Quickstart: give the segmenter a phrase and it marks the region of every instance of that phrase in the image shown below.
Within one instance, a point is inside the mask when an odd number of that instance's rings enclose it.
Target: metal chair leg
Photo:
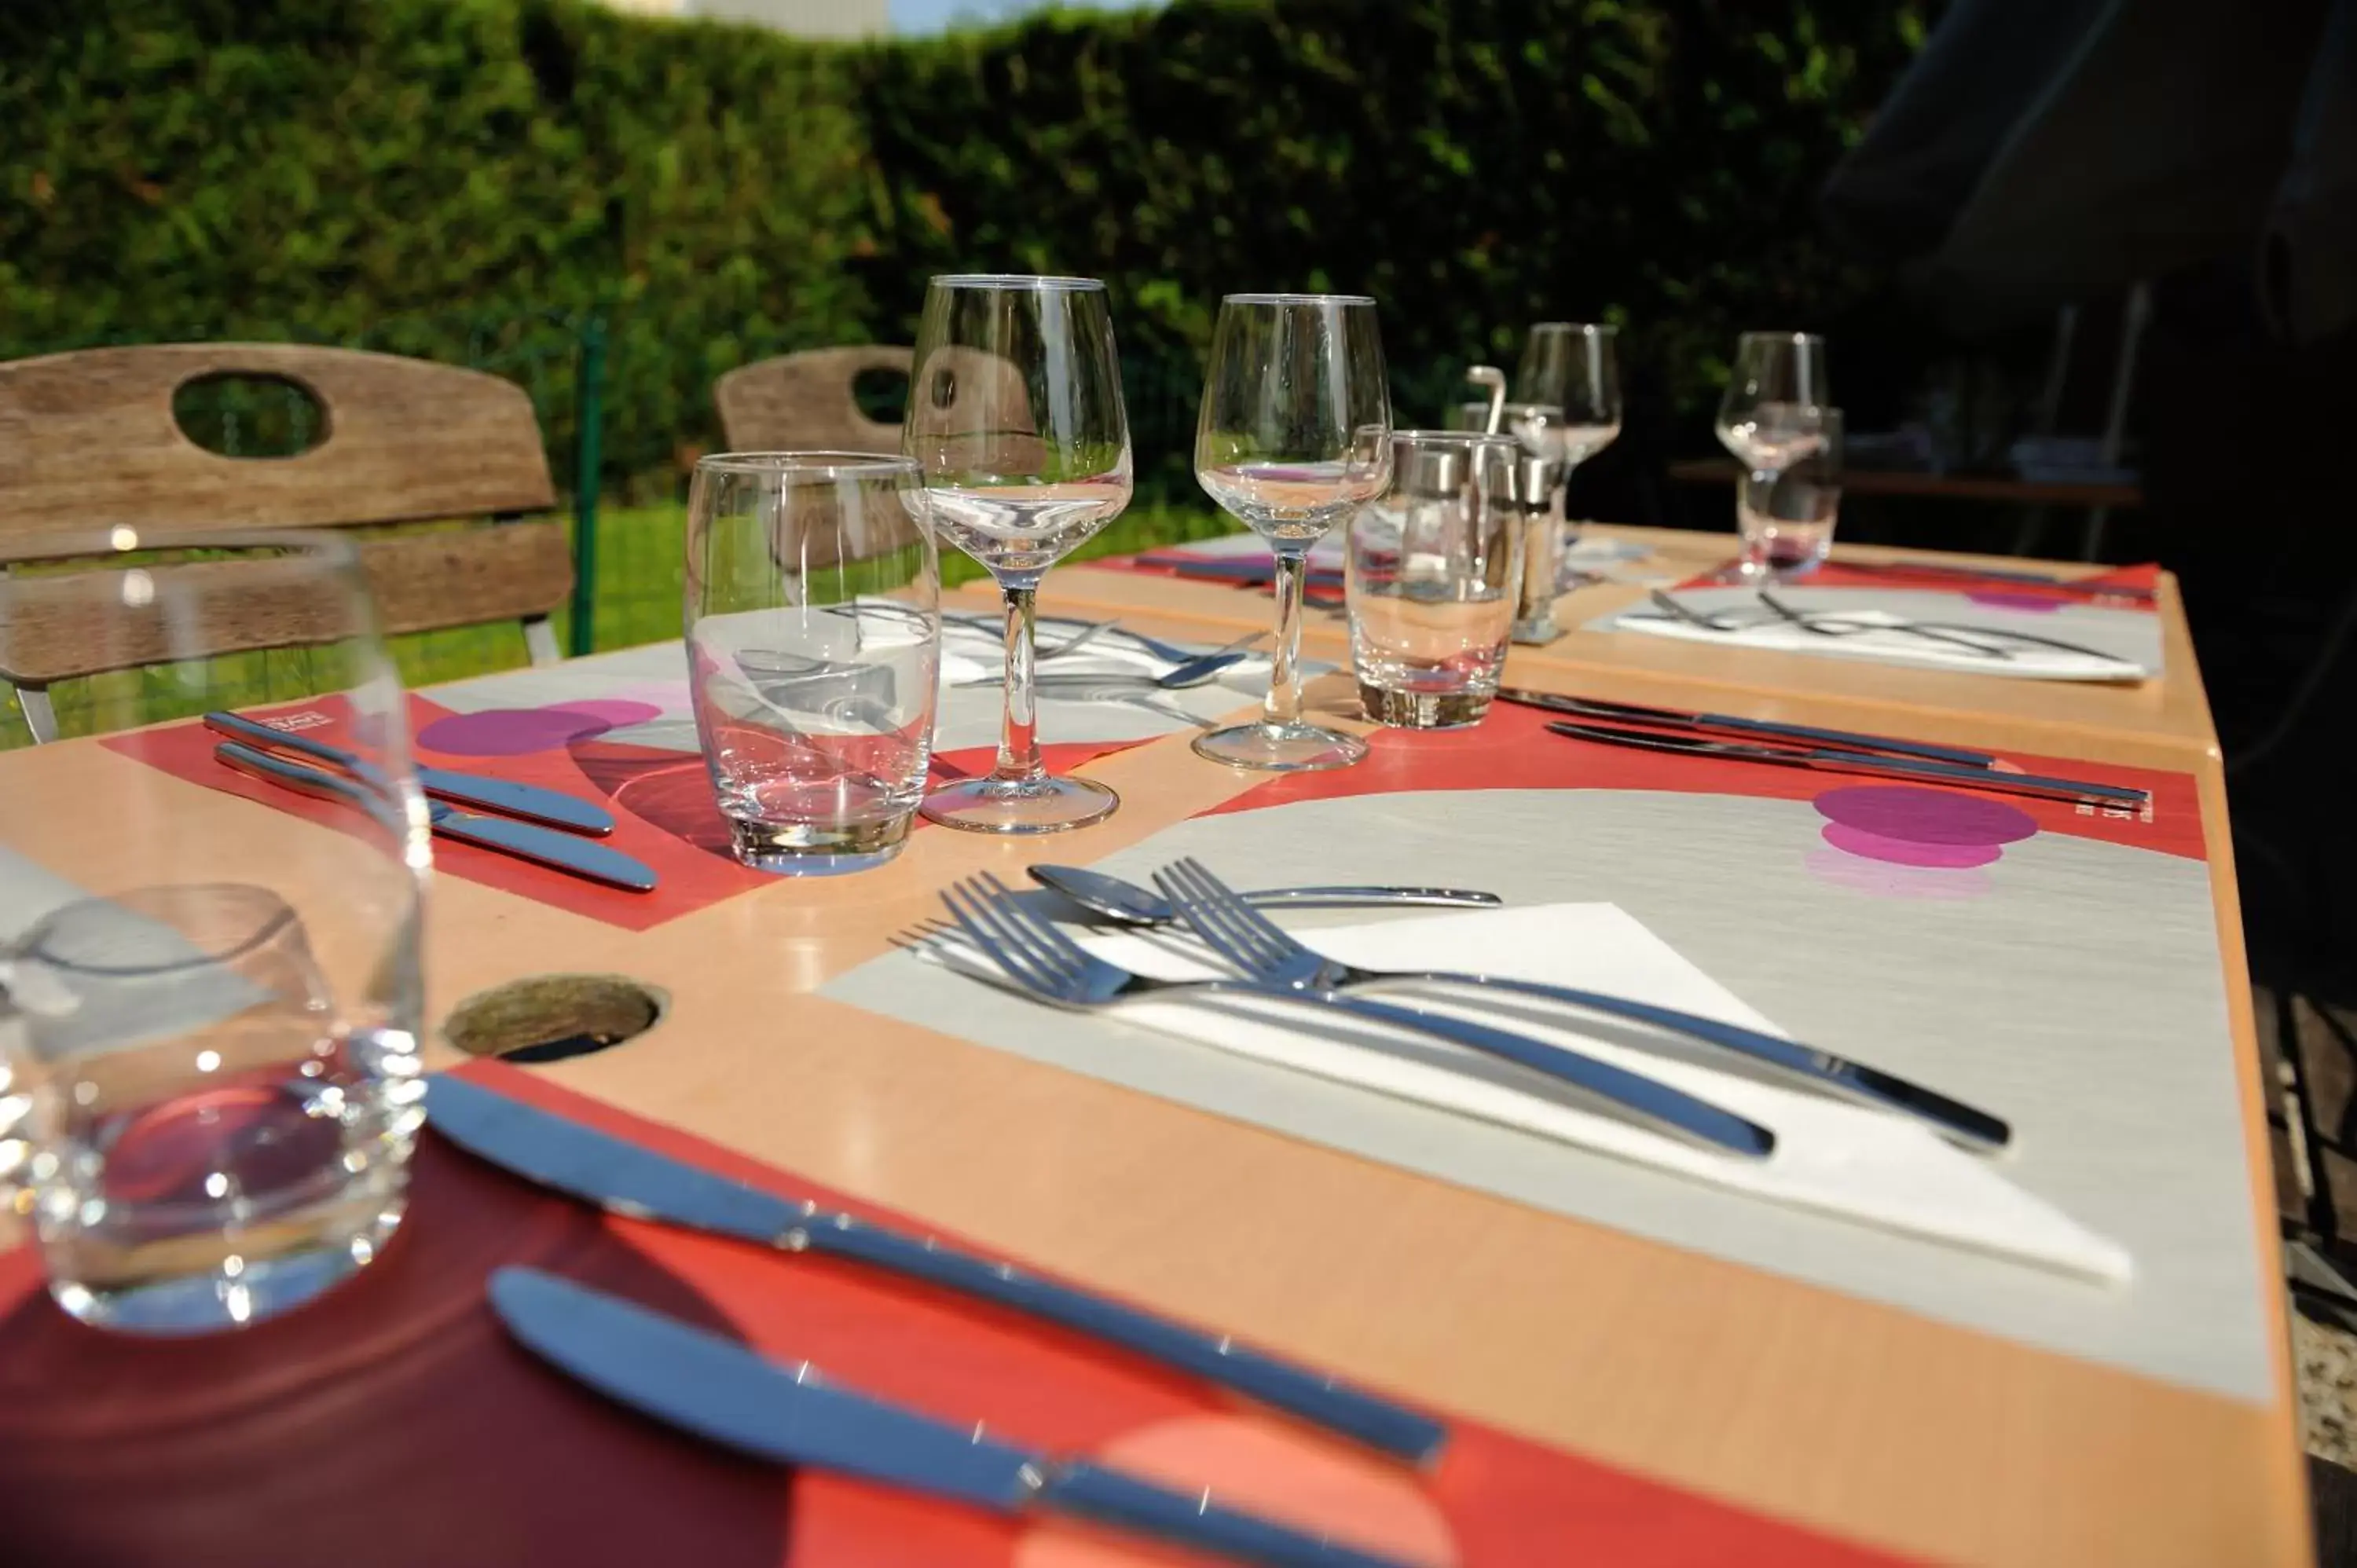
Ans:
[[[43,744],[56,740],[59,733],[55,713],[46,687],[16,685],[14,691],[35,744]]]
[[[535,617],[523,619],[522,628],[531,662],[537,666],[552,665],[562,661],[565,656],[558,643],[552,622],[546,617]]]

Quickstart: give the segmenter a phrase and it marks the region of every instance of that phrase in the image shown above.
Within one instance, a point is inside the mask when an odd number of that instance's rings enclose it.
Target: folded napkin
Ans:
[[[2098,1280],[2125,1281],[2133,1272],[2126,1251],[2007,1179],[1997,1160],[1957,1149],[1913,1121],[1708,1064],[1731,1060],[1705,1047],[1652,1048],[1664,1036],[1525,998],[1478,997],[1432,987],[1415,1001],[1561,1044],[1678,1088],[1771,1129],[1779,1144],[1763,1162],[1715,1155],[1587,1108],[1569,1087],[1499,1059],[1358,1020],[1244,998],[1169,1003],[1150,996],[1122,1005],[1122,1019],[1185,1039],[1794,1205]],[[1318,928],[1318,950],[1370,968],[1452,968],[1597,990],[1770,1032],[1781,1032],[1616,905],[1565,903]],[[1149,933],[1092,933],[1082,939],[1094,952],[1136,972],[1181,980],[1226,973],[1163,929]]]
[[[1789,622],[1765,609],[1753,588],[1738,586],[1681,589],[1670,596],[1699,615],[1723,617],[1740,623],[1738,629],[1717,630],[1673,616],[1646,599],[1591,624],[1591,629],[1635,632],[1691,641],[1973,672],[2009,678],[2087,682],[2134,682],[2158,677],[2163,667],[2158,618],[2147,613],[2074,603],[2028,610],[1985,603],[1964,593],[1937,590],[1780,587],[1771,590],[1779,601],[1795,611],[1876,628],[1925,623],[2007,650],[2007,658],[1991,658],[1937,639],[1898,630],[1867,630],[1831,637]],[[2043,646],[2037,638],[2075,644],[2084,652]]]

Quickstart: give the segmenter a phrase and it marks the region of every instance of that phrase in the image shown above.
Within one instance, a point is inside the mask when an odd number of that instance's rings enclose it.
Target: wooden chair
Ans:
[[[532,661],[549,664],[561,657],[548,617],[571,593],[573,564],[561,523],[515,520],[554,510],[557,501],[533,408],[522,388],[488,373],[396,356],[302,345],[200,343],[93,349],[0,363],[0,564],[46,547],[44,536],[134,531],[140,547],[164,547],[210,532],[491,518],[490,525],[364,540],[359,547],[388,635],[518,618]],[[319,405],[325,439],[294,456],[228,457],[196,446],[177,423],[175,395],[193,380],[223,376],[281,378],[307,390]],[[26,618],[28,624],[0,628],[0,677],[14,684],[36,740],[54,738],[57,725],[47,689],[55,681],[135,666],[138,639],[71,635],[76,618]],[[267,620],[242,619],[231,610],[207,618],[201,648],[175,648],[176,656],[285,645]]]
[[[913,351],[905,346],[863,345],[805,350],[758,361],[723,374],[714,382],[713,394],[729,448],[734,451],[841,451],[898,453],[901,444],[901,425],[869,420],[858,408],[853,391],[856,376],[874,369],[909,373]]]

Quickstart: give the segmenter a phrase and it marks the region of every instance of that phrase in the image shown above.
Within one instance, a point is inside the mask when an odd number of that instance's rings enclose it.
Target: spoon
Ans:
[[[1157,892],[1104,873],[1064,865],[1035,865],[1027,868],[1033,880],[1116,925],[1150,926],[1176,923],[1179,918],[1171,904]],[[1378,907],[1498,907],[1503,902],[1498,896],[1485,892],[1427,887],[1361,886],[1308,886],[1243,893],[1243,899],[1255,907],[1337,908]]]

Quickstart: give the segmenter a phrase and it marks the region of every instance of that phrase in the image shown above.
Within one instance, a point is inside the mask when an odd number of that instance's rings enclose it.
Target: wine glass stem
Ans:
[[[1300,722],[1300,696],[1297,668],[1306,586],[1306,551],[1274,550],[1275,565],[1274,585],[1277,615],[1270,688],[1265,702],[1264,723],[1272,725],[1295,725]]]
[[[993,778],[1004,780],[1036,780],[1046,775],[1036,736],[1035,657],[1036,590],[1032,587],[1001,584],[1006,615],[1003,732]]]

